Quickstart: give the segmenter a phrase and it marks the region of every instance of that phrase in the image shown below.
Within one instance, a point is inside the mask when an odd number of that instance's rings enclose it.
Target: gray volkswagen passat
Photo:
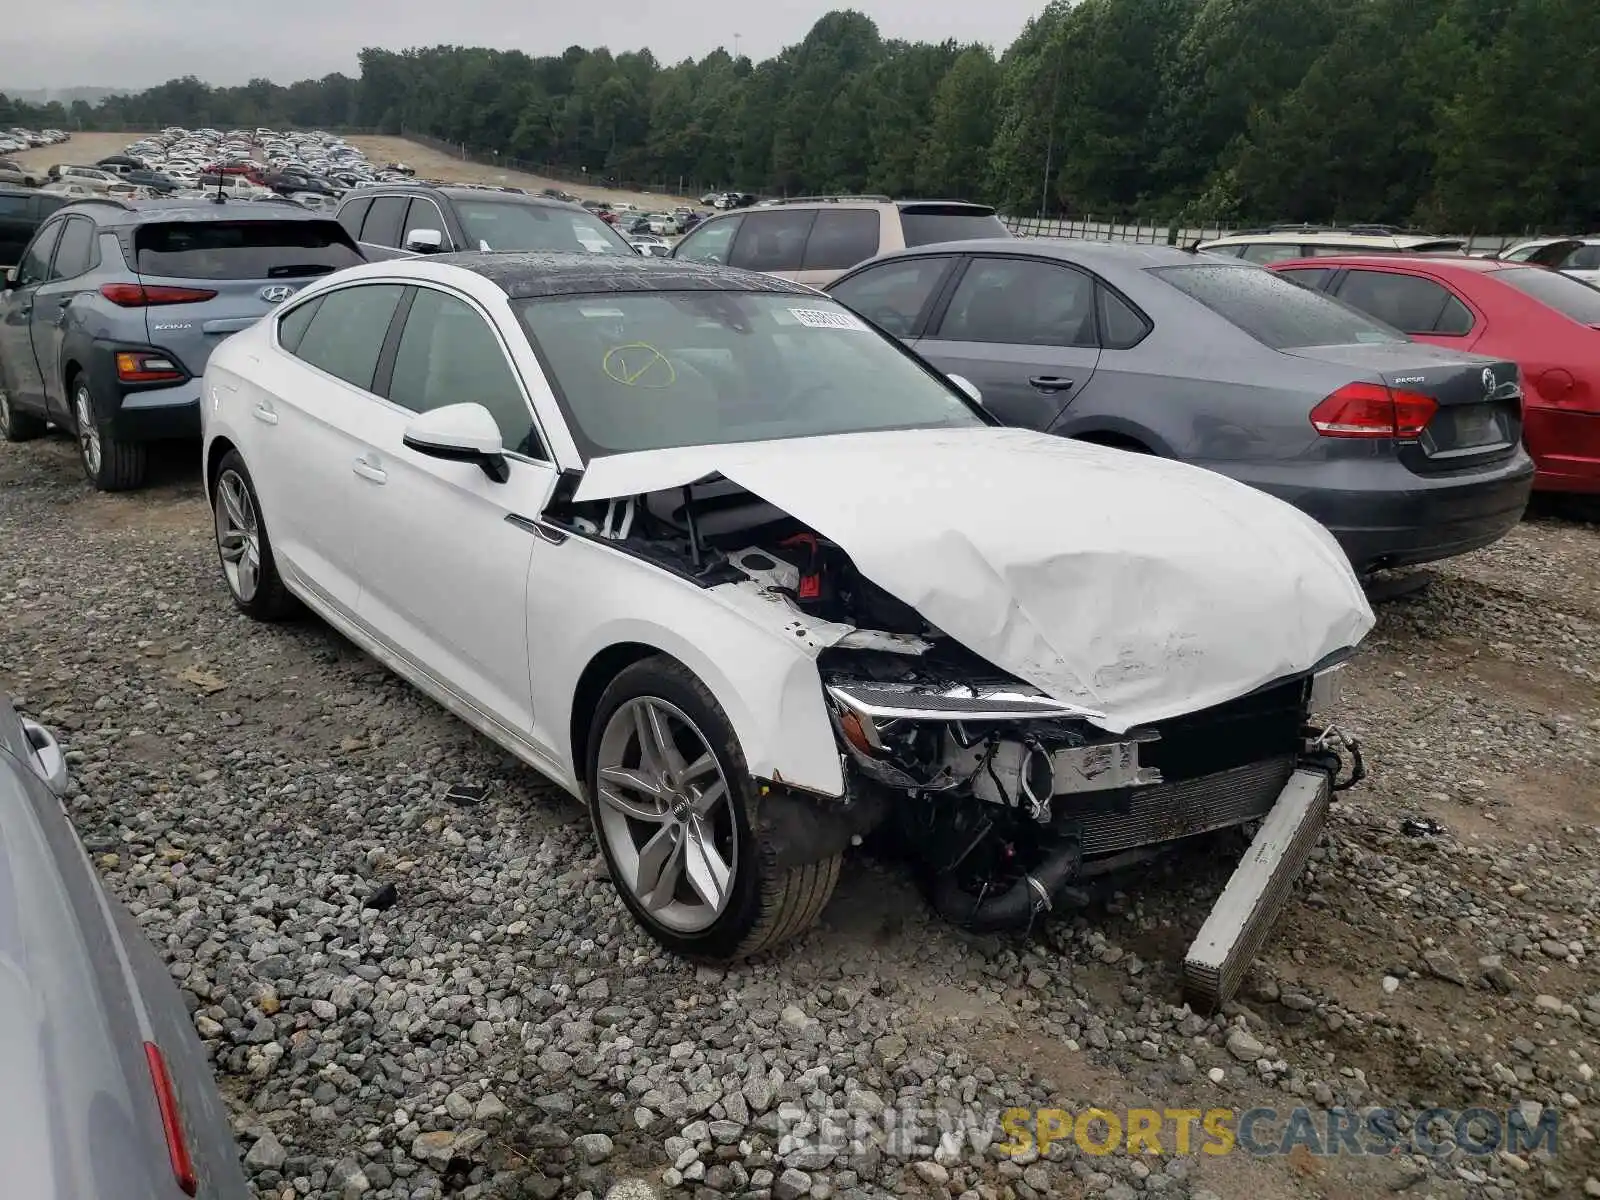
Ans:
[[[1240,260],[1164,247],[1067,240],[1008,239],[927,246],[877,257],[830,284],[830,294],[902,340],[935,367],[973,381],[989,410],[1005,423],[1176,459],[1217,471],[1291,502],[1333,532],[1359,574],[1454,556],[1495,542],[1519,521],[1531,491],[1534,467],[1521,445],[1521,390],[1517,364],[1420,344],[1348,306]]]

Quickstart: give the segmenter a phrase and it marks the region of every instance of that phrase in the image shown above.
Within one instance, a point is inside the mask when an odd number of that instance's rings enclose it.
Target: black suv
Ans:
[[[313,278],[363,261],[354,243],[335,220],[290,203],[94,198],[62,206],[41,225],[0,291],[0,435],[13,442],[37,437],[49,421],[76,434],[87,477],[100,490],[124,490],[141,485],[150,440],[199,438],[202,375],[211,351],[226,336],[251,325]]]
[[[8,267],[20,261],[24,249],[43,220],[72,199],[68,196],[25,188],[0,185],[0,268]]]
[[[337,211],[337,218],[370,261],[452,251],[562,251],[636,255],[635,249],[606,223],[580,205],[539,196],[476,188],[405,183],[362,188],[346,196]]]

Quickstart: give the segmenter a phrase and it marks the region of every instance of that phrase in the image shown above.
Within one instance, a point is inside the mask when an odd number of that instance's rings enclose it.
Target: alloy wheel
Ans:
[[[4,389],[0,387],[0,431],[9,428],[10,419],[9,402],[8,395]]]
[[[601,837],[605,838],[618,883],[653,920],[679,933],[695,933],[710,927],[728,907],[738,862],[738,836],[733,797],[720,764],[703,734],[683,711],[658,697],[638,696],[624,703],[610,718],[600,740],[595,783]]]
[[[95,420],[88,385],[80,383],[75,393],[74,412],[81,455],[86,468],[91,477],[98,477],[101,469],[102,455],[100,435]]]
[[[255,596],[260,580],[261,555],[259,522],[248,487],[236,472],[229,470],[222,473],[217,482],[214,509],[217,544],[225,576],[232,592],[239,601],[248,604]]]

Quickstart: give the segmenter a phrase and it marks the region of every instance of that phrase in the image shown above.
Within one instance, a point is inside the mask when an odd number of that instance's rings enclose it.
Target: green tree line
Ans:
[[[1600,228],[1600,3],[1581,0],[1053,0],[998,58],[986,46],[884,39],[872,20],[853,10],[825,14],[802,41],[759,63],[719,51],[667,66],[649,54],[572,47],[556,57],[457,46],[361,51],[359,75],[213,89],[192,76],[94,105],[30,107],[0,99],[0,123],[112,129],[167,125],[353,127],[424,133],[481,152],[624,180],[686,180],[765,193],[882,192],[990,200],[1009,212],[1159,218],[1211,223],[1274,220],[1412,222],[1460,231]]]

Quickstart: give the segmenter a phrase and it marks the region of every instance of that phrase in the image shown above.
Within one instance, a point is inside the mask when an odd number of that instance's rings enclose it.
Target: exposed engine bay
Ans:
[[[1082,881],[1155,855],[1181,838],[1268,821],[1297,781],[1323,779],[1322,796],[1361,777],[1359,751],[1334,730],[1309,723],[1338,667],[1292,678],[1204,711],[1115,735],[1096,725],[1091,712],[1051,698],[974,653],[861,574],[840,546],[725,478],[675,489],[587,503],[552,505],[545,517],[694,581],[728,604],[773,618],[814,652],[846,773],[845,807],[859,810],[863,834],[880,828],[913,860],[932,905],[946,918],[976,932],[1025,927],[1053,908],[1082,897]],[[1248,906],[1239,934],[1230,936],[1205,990],[1220,993],[1242,969],[1230,957],[1271,924]],[[1315,838],[1262,868],[1269,883],[1296,875]],[[1352,778],[1339,784],[1342,744],[1356,752]],[[1314,786],[1305,791],[1303,821],[1319,828]]]

